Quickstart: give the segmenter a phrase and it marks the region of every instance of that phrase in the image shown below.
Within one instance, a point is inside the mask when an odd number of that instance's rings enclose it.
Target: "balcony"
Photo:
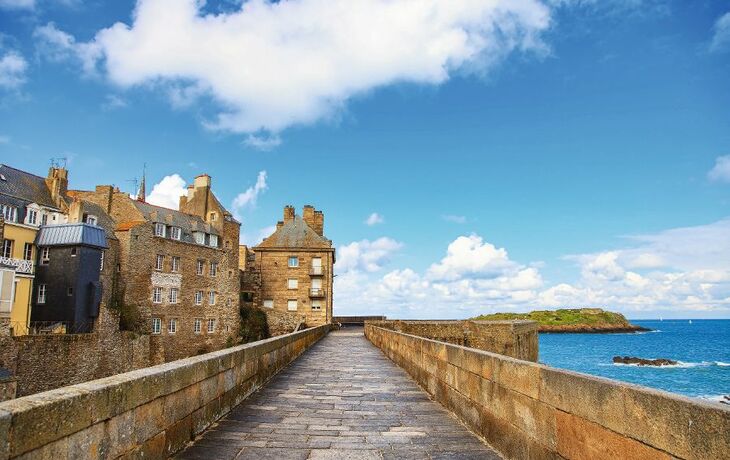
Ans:
[[[310,276],[321,276],[324,274],[323,267],[321,266],[311,266],[309,272]]]
[[[325,292],[323,289],[319,288],[311,288],[310,291],[310,298],[324,298],[325,296]]]
[[[16,273],[25,274],[33,274],[34,269],[34,265],[32,260],[19,259],[3,257],[0,257],[0,265],[7,266],[15,268]]]

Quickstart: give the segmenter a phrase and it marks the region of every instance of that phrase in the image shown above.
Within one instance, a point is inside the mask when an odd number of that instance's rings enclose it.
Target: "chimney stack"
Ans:
[[[314,224],[313,228],[318,235],[323,236],[324,220],[324,216],[322,211],[314,211]]]
[[[56,167],[52,166],[49,170],[48,176],[45,180],[47,186],[56,205],[60,208],[64,198],[67,193],[68,189],[68,171],[64,168]]]
[[[307,225],[309,225],[313,230],[315,227],[315,220],[314,216],[315,214],[315,210],[313,206],[309,205],[305,205],[303,208],[303,219]]]
[[[277,230],[282,228],[284,224],[284,222],[282,221],[278,221],[276,225],[276,228]]]
[[[295,210],[293,206],[290,205],[286,205],[284,209],[284,223],[286,223],[293,220],[295,216]]]

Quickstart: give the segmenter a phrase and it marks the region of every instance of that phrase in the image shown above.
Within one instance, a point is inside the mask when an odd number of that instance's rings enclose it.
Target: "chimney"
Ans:
[[[96,194],[103,196],[104,201],[103,206],[105,210],[109,215],[111,212],[114,189],[111,185],[98,185],[95,189]]]
[[[323,236],[324,220],[324,216],[322,211],[314,211],[314,224],[313,228],[318,235]]]
[[[284,209],[284,223],[286,223],[293,220],[295,216],[295,210],[293,206],[290,205],[286,205]]]
[[[276,228],[277,230],[282,228],[284,224],[284,222],[282,221],[278,221],[276,225]]]
[[[193,185],[194,188],[197,189],[205,187],[211,188],[211,178],[208,174],[203,174],[196,177],[195,177]]]
[[[313,230],[315,227],[315,222],[314,218],[315,210],[313,206],[309,205],[305,205],[303,208],[303,219],[307,225],[311,227]]]
[[[51,194],[51,196],[55,204],[60,208],[63,198],[67,194],[68,186],[68,172],[65,168],[51,167],[47,177],[45,180],[47,186]]]

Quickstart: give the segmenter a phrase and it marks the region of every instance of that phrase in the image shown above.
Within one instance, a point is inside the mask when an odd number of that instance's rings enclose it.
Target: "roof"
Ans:
[[[6,195],[24,200],[33,203],[53,208],[57,208],[56,204],[52,198],[51,193],[46,184],[45,178],[2,164],[0,164],[0,173],[5,179],[0,178],[0,194]]]
[[[107,213],[102,206],[99,205],[90,201],[83,200],[79,200],[82,214],[87,214],[95,216],[97,221],[96,225],[103,228],[106,233],[107,238],[116,239],[114,234],[115,228],[115,224],[112,218]]]
[[[331,249],[331,242],[323,236],[319,235],[305,222],[301,216],[295,216],[293,219],[286,222],[271,235],[255,248],[300,248],[327,249]]]
[[[202,232],[210,234],[219,235],[218,231],[200,217],[195,215],[185,213],[180,211],[162,207],[143,202],[132,200],[133,204],[143,215],[147,221],[163,223],[167,225],[181,228],[181,240],[186,242],[195,243],[193,232]]]
[[[146,223],[146,221],[142,220],[132,220],[130,221],[126,221],[120,222],[117,226],[115,230],[118,231],[127,231],[135,227]]]
[[[36,245],[41,246],[63,246],[80,245],[101,248],[107,248],[105,230],[100,227],[83,223],[74,223],[70,224],[64,224],[44,226],[41,227],[36,237]]]

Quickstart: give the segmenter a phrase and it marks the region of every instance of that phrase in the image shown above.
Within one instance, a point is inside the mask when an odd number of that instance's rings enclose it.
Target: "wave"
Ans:
[[[696,396],[696,398],[716,402],[724,402],[726,405],[728,400],[728,395],[698,395],[700,396]]]
[[[659,369],[660,368],[668,368],[672,369],[683,368],[706,367],[710,367],[714,366],[721,367],[730,367],[730,363],[719,361],[686,362],[681,361],[677,361],[677,364],[671,365],[654,366],[652,365],[641,365],[633,363],[629,364],[623,363],[612,363],[607,365],[630,367],[653,368]],[[606,365],[608,364],[601,364]]]

